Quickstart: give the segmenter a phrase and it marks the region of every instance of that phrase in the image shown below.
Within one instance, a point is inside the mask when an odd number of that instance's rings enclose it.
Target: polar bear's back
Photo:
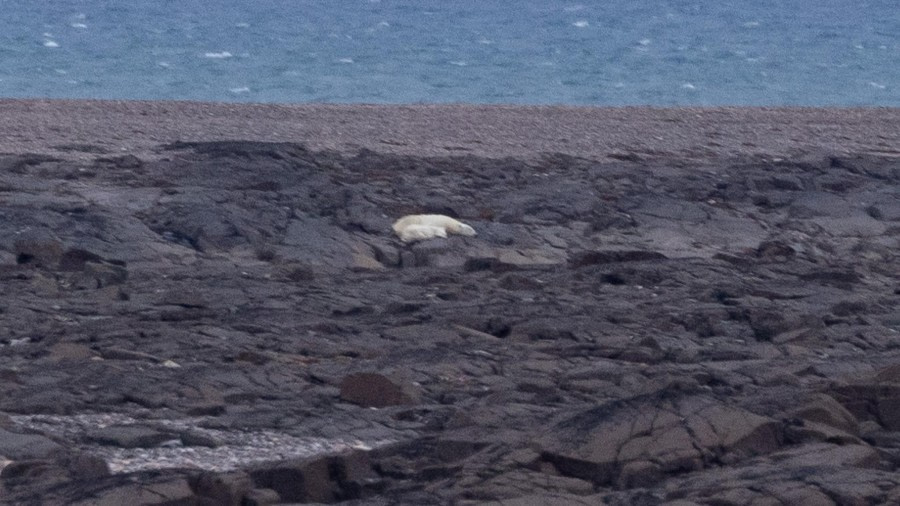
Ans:
[[[418,215],[411,215],[405,216],[395,222],[393,226],[393,230],[397,231],[411,225],[422,225],[446,228],[452,222],[458,221],[448,216],[433,214],[420,214]]]

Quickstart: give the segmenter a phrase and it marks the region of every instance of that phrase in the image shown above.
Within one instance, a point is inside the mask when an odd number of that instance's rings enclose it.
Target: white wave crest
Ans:
[[[220,59],[230,58],[233,56],[230,52],[226,51],[220,52],[208,52],[203,55],[207,58]]]

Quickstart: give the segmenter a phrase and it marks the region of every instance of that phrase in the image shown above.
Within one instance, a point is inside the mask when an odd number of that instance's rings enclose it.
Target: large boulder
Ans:
[[[345,401],[362,406],[380,408],[389,406],[415,404],[420,400],[420,393],[412,383],[398,381],[378,373],[355,373],[345,377],[340,384],[340,398]]]
[[[255,487],[262,489],[270,489],[276,491],[282,501],[297,502],[331,503],[361,498],[378,487],[379,481],[371,467],[367,453],[363,451],[351,451],[346,453],[306,459],[283,461],[271,464],[263,464],[249,471]]]

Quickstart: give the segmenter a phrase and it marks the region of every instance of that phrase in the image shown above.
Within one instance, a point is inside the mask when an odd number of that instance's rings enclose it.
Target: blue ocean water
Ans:
[[[867,105],[900,106],[900,0],[619,0],[583,2],[472,0],[0,0],[0,97],[163,99],[252,102],[439,103],[455,102],[486,103],[618,105]]]

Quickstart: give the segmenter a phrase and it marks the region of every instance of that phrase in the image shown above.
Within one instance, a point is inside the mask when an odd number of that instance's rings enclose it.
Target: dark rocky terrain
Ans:
[[[561,154],[522,157],[434,156],[315,150],[293,143],[224,141],[162,143],[147,157],[86,144],[55,146],[55,154],[0,155],[0,502],[6,504],[258,504],[347,501],[352,504],[860,505],[900,502],[900,157],[818,151],[790,157],[665,158],[625,150],[601,159]],[[473,226],[479,234],[404,245],[389,233],[393,219],[419,211],[453,215]]]

